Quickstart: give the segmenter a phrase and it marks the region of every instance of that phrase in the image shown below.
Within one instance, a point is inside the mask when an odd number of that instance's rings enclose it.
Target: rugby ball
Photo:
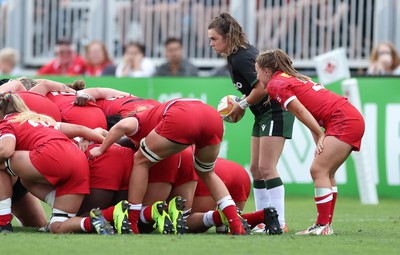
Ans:
[[[217,110],[223,120],[230,123],[234,123],[240,120],[244,115],[244,114],[239,117],[238,120],[234,121],[233,120],[231,116],[227,116],[234,106],[233,102],[234,102],[238,103],[240,100],[240,98],[234,95],[227,95],[222,98],[218,104]]]

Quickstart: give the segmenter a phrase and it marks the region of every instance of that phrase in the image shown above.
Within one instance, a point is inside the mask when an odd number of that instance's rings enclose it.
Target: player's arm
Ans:
[[[11,80],[6,83],[0,86],[0,93],[4,93],[8,91],[14,91],[12,92],[21,91],[26,91],[26,89],[19,80]]]
[[[295,98],[287,104],[286,108],[295,115],[297,119],[298,119],[311,130],[314,140],[316,137],[316,146],[317,144],[316,153],[318,154],[322,152],[323,148],[323,141],[325,137],[325,135],[318,123],[316,119],[313,116],[297,98]]]
[[[104,137],[101,133],[94,130],[90,128],[80,125],[61,122],[63,123],[59,123],[59,130],[67,136],[68,138],[81,137],[89,141],[93,141],[99,143],[103,142],[104,138]]]
[[[260,81],[256,80],[252,82],[254,82],[253,88],[250,94],[248,96],[247,94],[246,100],[249,105],[252,105],[256,104],[266,97],[268,93],[267,92],[263,87],[262,83]]]
[[[132,94],[125,92],[109,88],[89,88],[78,91],[77,96],[77,97],[74,103],[77,105],[86,105],[89,100],[95,101],[99,99],[105,99],[118,97],[125,96],[129,96]]]
[[[12,156],[15,151],[16,141],[15,136],[10,134],[5,134],[0,137],[0,161],[1,165],[5,160]]]
[[[236,120],[243,115],[246,108],[252,105],[256,104],[266,97],[267,91],[263,87],[262,83],[257,79],[257,74],[255,68],[254,60],[251,56],[247,56],[243,58],[239,58],[235,59],[232,65],[234,69],[233,72],[237,72],[242,74],[242,75],[246,80],[248,84],[252,87],[252,89],[249,95],[244,95],[241,101],[237,104],[234,103],[234,106],[231,112],[228,116],[232,114],[232,119]]]
[[[46,95],[51,92],[55,91],[60,92],[65,92],[76,93],[76,91],[74,89],[70,88],[64,84],[59,82],[43,79],[38,79],[38,84],[30,89],[29,91],[35,92],[44,95]]]
[[[136,133],[137,132],[138,124],[137,119],[133,117],[130,117],[123,119],[113,126],[109,131],[106,137],[100,146],[95,148],[91,149],[89,153],[91,157],[94,157],[102,155],[112,144],[116,143],[119,139],[125,135],[130,136]]]

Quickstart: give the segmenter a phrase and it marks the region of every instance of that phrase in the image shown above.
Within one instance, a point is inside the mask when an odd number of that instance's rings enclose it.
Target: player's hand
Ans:
[[[325,138],[325,134],[322,134],[322,135],[318,137],[316,145],[315,153],[315,157],[316,156],[322,153],[324,148],[324,144],[323,143]]]
[[[103,153],[100,148],[101,147],[96,147],[92,148],[89,152],[89,158],[94,158],[102,155]]]
[[[93,130],[102,136],[105,137],[106,137],[108,133],[108,131],[100,127],[98,127]]]
[[[234,105],[230,113],[225,116],[228,117],[232,116],[231,117],[234,122],[237,122],[240,118],[240,117],[244,115],[245,110],[241,108],[237,102],[233,102],[233,106]]]
[[[74,104],[79,106],[83,106],[87,104],[90,100],[90,95],[86,94],[79,94],[81,95],[77,95],[74,101]]]
[[[81,151],[86,152],[87,149],[90,143],[91,142],[85,139],[84,139],[78,143],[78,146]]]

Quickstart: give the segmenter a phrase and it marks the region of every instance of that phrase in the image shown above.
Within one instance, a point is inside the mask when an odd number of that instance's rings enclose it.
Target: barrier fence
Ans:
[[[157,64],[163,59],[163,43],[169,36],[177,37],[182,39],[186,56],[199,67],[211,67],[224,64],[224,60],[216,55],[208,45],[207,30],[208,23],[221,12],[228,11],[241,23],[249,37],[249,41],[260,49],[278,47],[287,51],[294,61],[296,67],[305,68],[314,67],[313,56],[341,47],[346,48],[351,68],[366,67],[372,46],[378,42],[388,40],[393,41],[400,49],[400,30],[395,28],[400,27],[400,4],[395,0],[376,1],[372,0],[293,0],[287,1],[265,0],[108,0],[4,0],[0,3],[0,47],[13,47],[21,52],[21,65],[26,66],[39,66],[50,60],[54,55],[54,46],[57,39],[63,37],[70,37],[81,54],[88,41],[96,39],[104,42],[116,62],[121,58],[123,46],[130,41],[137,41],[146,44],[146,56],[151,57]]]

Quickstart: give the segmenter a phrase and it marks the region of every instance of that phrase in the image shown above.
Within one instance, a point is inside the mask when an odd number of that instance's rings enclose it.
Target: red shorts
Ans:
[[[178,153],[170,156],[162,160],[150,168],[149,176],[148,181],[150,183],[158,183],[156,182],[169,183],[174,184],[176,177],[178,173],[178,169],[180,161],[180,153]]]
[[[50,140],[50,141],[40,146],[34,150],[30,151],[29,156],[32,164],[52,185],[56,187],[56,197],[68,194],[89,194],[89,168],[85,154],[76,146],[72,142],[59,140]]]
[[[238,163],[220,158],[218,158],[214,169],[215,172],[225,184],[232,198],[236,202],[243,201],[247,201],[250,191],[251,184],[250,182],[250,178],[246,170]],[[199,178],[195,194],[195,196],[211,196],[211,195],[204,183]]]
[[[195,171],[194,165],[193,162],[193,150],[192,146],[189,146],[189,147],[181,152],[181,159],[177,175],[173,187],[177,187],[183,184],[187,183],[191,181],[198,181],[198,177]]]
[[[342,105],[339,109],[335,111],[328,122],[326,126],[326,136],[334,136],[341,141],[353,146],[353,150],[358,151],[360,150],[361,142],[364,133],[365,127],[364,119],[358,110],[354,106],[349,103],[345,103],[347,104]]]
[[[208,145],[214,145],[221,142],[223,134],[223,125],[222,120],[218,112],[211,106],[198,101],[177,101],[170,106],[166,111],[165,115],[155,128],[157,134],[175,142],[183,144],[195,144],[197,148],[202,148]]]
[[[118,191],[121,190],[128,190],[129,185],[129,181],[132,170],[133,164],[133,159],[134,151],[128,148],[115,145],[113,145],[108,148],[106,152],[100,156],[89,160],[90,178],[90,188],[102,189]],[[101,145],[97,144],[93,144],[87,149],[86,154],[87,155],[91,148]]]

